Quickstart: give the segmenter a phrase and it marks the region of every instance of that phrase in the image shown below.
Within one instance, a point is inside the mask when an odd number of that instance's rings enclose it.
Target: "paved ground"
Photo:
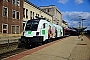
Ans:
[[[68,38],[60,39],[59,41],[56,42],[56,43],[53,43],[52,45],[50,45],[41,49],[37,50],[37,48],[36,49],[37,51],[36,51],[32,53],[30,51],[32,50],[29,51],[29,52],[24,52],[23,54],[16,55],[15,57],[13,57],[11,59],[13,59],[13,60],[17,60],[19,56],[21,56],[19,59],[19,60],[90,60],[90,40],[88,38],[84,36],[84,40],[82,42],[81,39],[78,39],[78,37],[77,36],[71,36],[66,38]],[[10,58],[6,59],[6,60],[10,60]],[[22,57],[21,55],[23,55]],[[16,56],[18,57],[16,58]],[[33,49],[32,49],[33,50]]]
[[[90,40],[84,36],[84,40],[83,41],[79,41],[79,42],[75,47],[72,52],[70,57],[69,60],[90,60]]]

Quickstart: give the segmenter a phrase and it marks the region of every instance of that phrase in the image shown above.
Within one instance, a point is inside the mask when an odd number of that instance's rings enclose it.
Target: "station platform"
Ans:
[[[79,38],[77,37],[79,36],[68,36],[70,37],[63,38],[53,42],[40,46],[29,50],[16,55],[3,59],[4,60],[90,60],[90,40],[85,36],[83,36],[83,41]]]

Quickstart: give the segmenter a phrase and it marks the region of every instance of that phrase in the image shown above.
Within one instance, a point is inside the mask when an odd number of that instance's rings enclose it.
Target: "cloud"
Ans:
[[[80,4],[84,2],[83,0],[76,0],[74,1],[76,4]]]
[[[68,2],[68,0],[58,0],[58,3],[60,3],[64,4]]]
[[[90,28],[90,12],[83,12],[71,11],[73,12],[65,11],[67,12],[62,12],[63,21],[64,19],[67,23],[68,21],[69,26],[72,27],[78,27],[78,23],[82,21],[81,19],[85,19],[83,22],[84,27],[85,26],[89,26],[89,30]],[[82,17],[79,17],[80,16]]]

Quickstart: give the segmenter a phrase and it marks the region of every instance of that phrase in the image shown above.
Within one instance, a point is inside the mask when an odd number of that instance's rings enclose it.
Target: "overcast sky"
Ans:
[[[90,0],[28,0],[37,6],[40,7],[38,6],[43,6],[56,5],[56,6],[60,11],[62,14],[62,19],[68,22],[69,26],[72,27],[78,27],[78,23],[81,22],[81,19],[87,19],[83,21],[83,24],[85,28],[87,25],[88,28],[86,29],[90,29]],[[80,16],[82,17],[79,17]]]

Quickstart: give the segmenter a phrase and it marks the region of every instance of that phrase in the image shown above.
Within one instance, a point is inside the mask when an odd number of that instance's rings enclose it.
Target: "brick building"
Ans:
[[[22,26],[23,12],[23,0],[0,0],[0,34],[20,34],[22,31]]]

